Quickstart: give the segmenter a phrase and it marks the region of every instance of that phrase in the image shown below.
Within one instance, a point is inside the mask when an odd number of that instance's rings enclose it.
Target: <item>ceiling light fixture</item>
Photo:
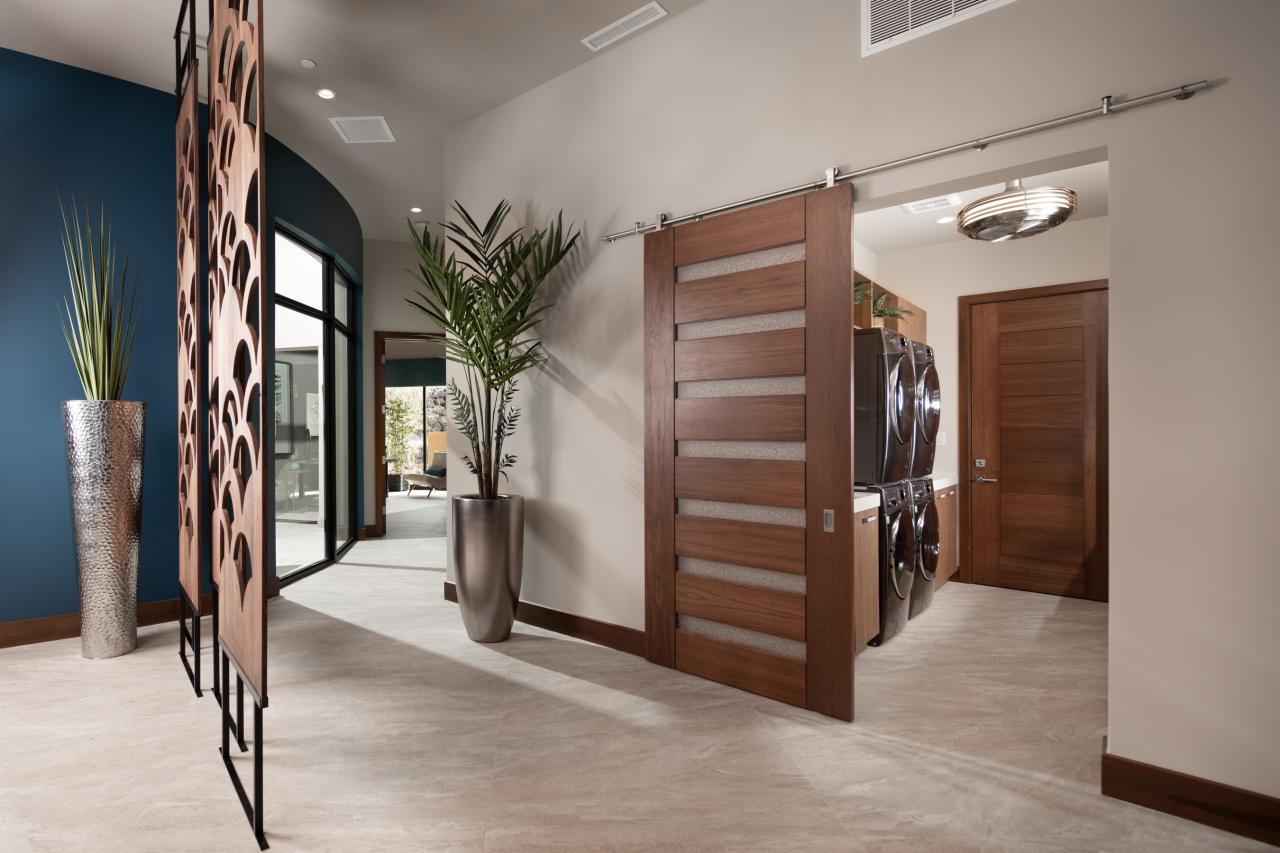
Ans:
[[[1020,179],[1007,182],[1005,191],[978,200],[966,206],[960,211],[956,224],[957,231],[967,237],[988,242],[995,242],[1034,236],[1045,232],[1065,222],[1077,209],[1077,197],[1074,190],[1058,187],[1023,188]]]
[[[304,58],[300,63],[303,68],[308,69],[314,69],[317,67],[315,62],[313,60]]]
[[[422,208],[414,206],[416,207],[410,207],[410,212],[416,214],[418,214],[422,212]]]
[[[949,224],[956,221],[956,216],[949,216],[951,215],[938,218],[936,221],[939,224]]]
[[[326,88],[321,88],[316,91],[317,96],[325,100],[331,100],[335,98],[336,94],[333,90]]]

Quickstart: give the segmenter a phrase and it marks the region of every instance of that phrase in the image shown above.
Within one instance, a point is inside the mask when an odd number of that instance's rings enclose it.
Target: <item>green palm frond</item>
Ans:
[[[471,453],[464,460],[478,477],[481,497],[495,497],[503,470],[516,463],[515,455],[502,453],[504,441],[515,433],[521,412],[514,404],[517,377],[546,358],[536,326],[551,306],[540,299],[542,287],[575,246],[581,232],[564,226],[562,213],[543,229],[506,228],[512,205],[503,200],[482,224],[458,201],[452,207],[455,217],[443,224],[444,234],[438,237],[410,226],[411,239],[418,254],[416,297],[405,299],[444,331],[446,356],[464,367],[465,391],[453,382],[449,383],[457,425],[470,444]]]
[[[63,334],[87,400],[121,400],[136,336],[136,282],[130,282],[128,250],[119,261],[104,210],[100,209],[98,226],[95,232],[86,197],[83,221],[73,205],[69,216],[60,199],[59,205],[63,229],[63,247],[70,292],[69,298],[64,298]]]

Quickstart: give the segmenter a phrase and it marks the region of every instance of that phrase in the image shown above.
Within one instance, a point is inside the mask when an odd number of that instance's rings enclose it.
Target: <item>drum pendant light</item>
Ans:
[[[967,237],[978,240],[996,242],[1038,235],[1066,221],[1077,209],[1077,194],[1071,189],[1056,187],[1023,188],[1020,179],[1008,182],[1004,191],[975,201],[964,207],[958,215],[956,223],[957,231]]]

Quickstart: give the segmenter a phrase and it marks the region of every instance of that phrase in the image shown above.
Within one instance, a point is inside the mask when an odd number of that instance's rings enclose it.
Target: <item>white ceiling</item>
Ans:
[[[264,20],[268,130],[327,176],[355,208],[366,238],[404,240],[411,206],[425,208],[419,218],[434,222],[444,216],[441,183],[444,132],[595,57],[579,40],[645,4],[640,0],[266,0]],[[169,91],[174,88],[173,31],[179,7],[177,0],[0,0],[0,46]],[[339,138],[328,120],[330,116],[385,115],[397,140],[394,144],[346,145]],[[702,0],[660,0],[671,17],[697,5]],[[195,0],[200,44],[207,32],[207,2]],[[334,89],[338,98],[326,102],[314,95],[319,87]],[[318,63],[311,71],[299,65],[304,57]]]
[[[878,255],[901,250],[969,239],[957,233],[954,222],[940,225],[936,220],[944,216],[955,216],[962,206],[983,197],[1003,190],[1003,183],[972,188],[958,193],[960,203],[950,208],[916,214],[908,213],[900,204],[854,215],[854,238]],[[1023,185],[1029,188],[1048,185],[1059,186],[1075,190],[1078,197],[1078,209],[1071,221],[1106,215],[1108,211],[1108,163],[1099,162],[1054,172],[1023,177]]]

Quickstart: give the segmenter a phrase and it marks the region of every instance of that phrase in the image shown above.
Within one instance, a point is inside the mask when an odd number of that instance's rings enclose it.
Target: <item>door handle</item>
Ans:
[[[998,483],[998,479],[994,478],[988,478],[980,475],[974,478],[974,482],[979,484],[986,483]]]

